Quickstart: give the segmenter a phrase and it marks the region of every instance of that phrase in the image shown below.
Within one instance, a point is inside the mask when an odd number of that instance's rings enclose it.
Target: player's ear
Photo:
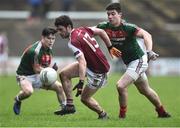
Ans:
[[[70,33],[72,29],[70,25],[69,24],[66,28],[66,30]]]
[[[71,25],[69,25],[65,28],[69,31],[73,30],[72,29]]]

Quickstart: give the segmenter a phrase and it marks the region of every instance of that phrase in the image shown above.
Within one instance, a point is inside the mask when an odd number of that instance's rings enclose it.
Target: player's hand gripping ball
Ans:
[[[46,86],[50,86],[54,84],[56,82],[57,78],[57,72],[52,68],[49,67],[42,69],[40,73],[40,79],[43,85]]]

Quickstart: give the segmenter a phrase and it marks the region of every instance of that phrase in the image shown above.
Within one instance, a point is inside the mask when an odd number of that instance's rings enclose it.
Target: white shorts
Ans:
[[[95,73],[91,71],[90,71],[88,68],[86,72],[87,78],[87,86],[91,88],[91,89],[95,89],[100,88],[105,86],[107,82],[107,74],[106,73],[100,74]]]
[[[39,74],[34,74],[36,75],[30,75],[26,76],[22,75],[17,75],[16,78],[19,85],[20,85],[20,81],[25,80],[23,79],[27,79],[30,83],[31,81],[31,83],[33,87],[33,88],[38,89],[40,89],[42,86],[42,82],[41,82]]]
[[[145,72],[147,70],[148,66],[147,59],[147,55],[143,55],[140,59],[135,60],[131,62],[127,65],[127,69],[125,73],[126,73],[131,76],[134,80],[135,82],[138,78],[142,77],[143,79],[147,79]]]

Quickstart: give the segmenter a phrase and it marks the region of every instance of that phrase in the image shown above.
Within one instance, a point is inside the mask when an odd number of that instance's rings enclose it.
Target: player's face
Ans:
[[[59,35],[64,39],[69,37],[70,33],[68,27],[65,27],[60,25],[56,28],[57,30]]]
[[[108,10],[107,13],[108,19],[111,24],[115,26],[119,26],[121,24],[121,20],[122,14],[117,12],[116,10]]]
[[[50,35],[46,37],[42,37],[43,39],[43,43],[45,47],[52,48],[53,45],[55,41],[55,35],[51,34]]]

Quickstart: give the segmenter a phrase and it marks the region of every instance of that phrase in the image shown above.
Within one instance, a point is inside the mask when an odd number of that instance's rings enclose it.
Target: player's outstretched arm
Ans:
[[[120,51],[114,47],[113,46],[106,32],[102,29],[96,28],[97,27],[92,27],[90,28],[94,31],[94,35],[96,35],[100,36],[100,37],[106,45],[112,58],[114,57],[112,56],[119,57],[121,56],[121,51]]]
[[[137,32],[136,36],[137,35],[139,37],[143,38],[144,40],[145,45],[147,50],[148,62],[151,60],[156,60],[159,55],[156,53],[152,51],[153,43],[151,34],[146,31],[147,30],[141,29]]]

